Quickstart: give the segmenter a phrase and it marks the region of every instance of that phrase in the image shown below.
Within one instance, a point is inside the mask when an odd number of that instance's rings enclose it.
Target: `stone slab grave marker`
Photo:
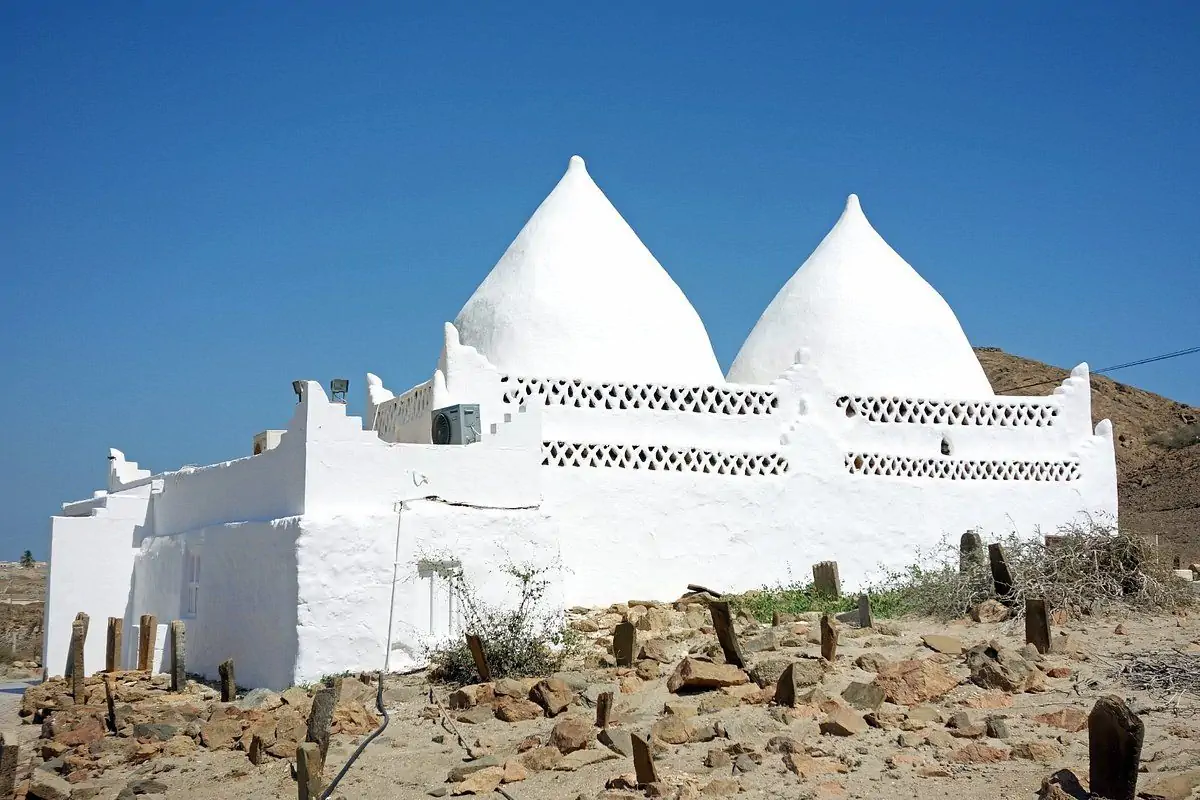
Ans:
[[[8,798],[13,796],[16,786],[16,776],[19,758],[19,750],[17,732],[11,729],[0,731],[0,798]]]
[[[184,621],[175,620],[170,623],[171,657],[170,667],[171,671],[171,692],[182,692],[186,687],[186,634]]]
[[[1012,605],[1012,595],[1014,584],[1014,580],[1001,545],[997,543],[988,545],[988,554],[995,592],[998,600],[1008,607]]]
[[[617,624],[614,630],[613,641],[613,654],[617,667],[628,667],[632,666],[636,644],[636,627],[627,620]]]
[[[491,681],[491,675],[490,670],[482,644],[480,637],[474,634],[466,634],[466,640],[469,648],[481,681],[485,683]]]
[[[315,743],[307,742],[302,744],[297,748],[296,759],[296,775],[298,795],[298,800],[318,800],[321,795],[322,786],[321,775],[323,771],[323,758],[318,747]]]
[[[328,750],[333,713],[337,698],[335,687],[325,687],[317,691],[314,696],[306,733],[306,741],[318,745],[322,763]]]
[[[70,673],[72,698],[77,706],[86,703],[85,688],[85,680],[84,647],[88,630],[88,615],[80,611],[72,625],[70,652],[71,669]]]
[[[859,628],[869,628],[873,627],[873,618],[870,597],[868,593],[859,594],[858,600]]]
[[[812,566],[815,594],[836,599],[841,597],[841,588],[837,561],[821,561]]]
[[[968,531],[960,537],[959,554],[959,574],[970,572],[975,568],[981,568],[987,564],[987,552],[984,548],[980,534],[975,531]]]
[[[236,680],[233,659],[227,659],[218,666],[221,688],[221,702],[233,702],[236,698]]]
[[[822,615],[820,622],[821,642],[821,657],[832,663],[835,660],[838,643],[838,631],[834,621],[833,617],[829,612]]]
[[[109,616],[107,630],[105,671],[110,673],[118,670],[122,667],[121,659],[123,639],[123,619]]]
[[[601,692],[597,697],[596,706],[596,719],[595,724],[597,728],[605,729],[610,725],[613,696],[611,691]]]
[[[1132,712],[1121,698],[1112,695],[1099,698],[1088,718],[1090,790],[1097,796],[1115,800],[1135,800],[1140,758],[1144,735],[1144,726],[1140,718]]]
[[[1041,598],[1026,598],[1025,631],[1026,642],[1034,645],[1038,652],[1044,654],[1049,652],[1051,639],[1050,620],[1045,600]]]
[[[631,745],[633,752],[636,779],[639,786],[647,786],[658,782],[658,777],[649,743],[641,735],[631,734]]]
[[[730,607],[728,601],[711,601],[709,604],[711,616],[716,635],[724,653],[726,663],[744,669],[746,665],[735,632]]]
[[[157,618],[153,615],[142,615],[140,619],[139,634],[138,664],[136,669],[149,672],[153,670],[157,629]]]
[[[112,674],[107,674],[103,677],[105,689],[107,720],[108,725],[111,731],[115,733],[117,728],[116,715],[116,689],[115,678]]]

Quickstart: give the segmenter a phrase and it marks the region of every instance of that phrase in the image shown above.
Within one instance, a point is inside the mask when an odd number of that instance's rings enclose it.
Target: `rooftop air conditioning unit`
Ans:
[[[434,445],[465,445],[478,442],[481,438],[481,428],[479,404],[459,404],[432,411],[432,419],[431,440]]]

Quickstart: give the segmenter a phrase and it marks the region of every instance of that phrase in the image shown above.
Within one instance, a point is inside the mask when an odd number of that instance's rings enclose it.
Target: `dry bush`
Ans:
[[[542,607],[550,581],[545,577],[549,569],[528,564],[509,564],[499,569],[517,584],[520,600],[515,608],[492,605],[480,600],[473,586],[459,573],[451,577],[451,587],[464,619],[464,636],[430,649],[427,655],[434,668],[430,677],[447,682],[464,684],[481,680],[465,638],[466,633],[480,636],[492,678],[536,676],[546,675],[560,670],[567,659],[578,650],[579,636],[566,625],[562,614]]]
[[[1026,538],[1010,533],[999,539],[1014,579],[1011,601],[1015,611],[1022,615],[1026,598],[1043,598],[1050,609],[1065,609],[1072,613],[1099,614],[1117,607],[1169,611],[1196,603],[1196,594],[1156,558],[1142,539],[1119,532],[1103,524],[1091,521],[1061,528],[1048,545],[1044,537]],[[958,542],[947,538],[931,551],[920,553],[914,565],[888,574],[882,584],[883,590],[895,593],[904,612],[950,619],[961,616],[976,604],[995,596],[991,571],[987,560],[960,563]]]

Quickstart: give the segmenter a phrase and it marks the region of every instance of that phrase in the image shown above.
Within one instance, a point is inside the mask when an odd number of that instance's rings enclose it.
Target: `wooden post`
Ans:
[[[837,598],[841,598],[841,589],[837,561],[824,561],[816,563],[812,566],[815,593],[822,596]]]
[[[960,574],[968,572],[977,567],[983,567],[986,563],[985,552],[980,534],[975,531],[969,531],[961,535],[960,542],[960,551],[959,568]]]
[[[838,631],[832,615],[828,613],[823,614],[820,622],[821,640],[821,656],[827,661],[832,663],[835,660],[838,642]]]
[[[610,725],[613,696],[613,692],[601,692],[597,697],[596,710],[596,727],[604,729]]]
[[[117,727],[115,712],[116,708],[116,687],[114,677],[110,674],[105,674],[103,677],[105,689],[107,717],[108,726],[112,732],[116,733]]]
[[[859,595],[858,602],[859,624],[861,628],[869,628],[873,627],[873,617],[869,593],[864,593]]]
[[[302,744],[297,748],[296,775],[299,800],[319,800],[321,793],[322,785],[321,776],[323,769],[323,757],[318,746],[314,743],[308,742]]]
[[[236,680],[233,659],[227,659],[219,664],[218,669],[221,687],[221,702],[233,702],[236,698]]]
[[[490,669],[488,664],[486,658],[480,637],[474,634],[467,634],[466,639],[470,650],[478,673],[482,682],[487,682],[491,681]]]
[[[142,615],[140,618],[139,639],[138,670],[149,672],[153,671],[156,639],[157,633],[157,618],[153,615]]]
[[[19,758],[19,747],[17,733],[12,729],[0,730],[0,798],[8,798],[14,795],[16,784],[16,776]]]
[[[649,744],[645,738],[636,734],[631,734],[631,741],[637,784],[643,787],[658,782],[658,777]]]
[[[109,616],[108,621],[106,648],[106,656],[105,671],[111,673],[122,668],[123,619]]]
[[[726,663],[742,668],[746,666],[734,628],[731,611],[728,601],[711,601],[709,604],[712,621],[718,641],[722,648]]]
[[[85,677],[84,648],[87,632],[87,615],[81,612],[72,624],[71,653],[72,668],[71,675],[71,692],[76,705],[84,704],[86,700],[85,693]]]
[[[1050,649],[1050,620],[1044,598],[1027,598],[1025,613],[1025,635],[1027,643],[1033,644],[1039,653],[1046,654]]]
[[[613,640],[613,654],[617,667],[627,667],[632,666],[636,644],[636,627],[628,621],[623,621],[615,626]]]
[[[307,727],[306,741],[318,745],[322,764],[328,749],[333,714],[336,703],[336,690],[332,687],[325,687],[315,693]]]
[[[170,625],[171,651],[171,692],[183,692],[186,687],[186,634],[184,621],[179,620],[173,620]]]
[[[1014,582],[1012,574],[1000,544],[989,544],[988,553],[995,592],[999,600],[1007,606],[1011,606]]]
[[[1121,698],[1109,695],[1098,700],[1088,718],[1090,791],[1096,796],[1116,800],[1135,800],[1137,779],[1145,728],[1140,718],[1132,712]]]

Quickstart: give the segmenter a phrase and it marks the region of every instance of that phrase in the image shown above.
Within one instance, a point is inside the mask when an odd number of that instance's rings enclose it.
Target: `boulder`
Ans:
[[[480,704],[492,702],[495,698],[494,687],[491,683],[465,685],[449,695],[448,703],[450,710],[466,710]]]
[[[840,736],[850,736],[865,732],[869,727],[861,715],[849,709],[843,708],[834,711],[828,715],[826,719],[820,723],[820,733]]]
[[[222,718],[217,720],[204,723],[201,727],[201,740],[204,746],[211,750],[219,750],[232,749],[242,732],[242,723],[240,719]]]
[[[860,710],[869,711],[877,709],[881,706],[885,699],[884,692],[880,686],[874,683],[851,682],[842,693],[843,699],[851,706]]]
[[[792,663],[792,659],[780,656],[763,658],[755,660],[750,666],[749,677],[760,687],[774,689],[777,685],[780,677],[788,666]]]
[[[711,689],[744,684],[750,680],[744,671],[732,665],[711,663],[684,657],[668,680],[667,687],[670,692],[677,693],[682,690]]]
[[[631,735],[629,732],[618,728],[607,728],[602,730],[597,736],[597,740],[606,747],[618,754],[627,757],[632,757],[633,753]]]
[[[540,681],[529,691],[529,698],[545,710],[547,716],[554,717],[566,710],[575,699],[575,695],[570,686],[564,680],[552,677]]]
[[[461,781],[454,784],[451,794],[456,796],[463,795],[488,795],[494,792],[501,783],[505,774],[504,766],[491,766],[472,773]]]
[[[854,661],[855,666],[867,672],[878,672],[882,668],[892,663],[884,655],[874,652],[868,652],[860,655]]]
[[[251,689],[241,700],[236,703],[237,707],[244,710],[257,709],[262,709],[266,711],[274,710],[283,704],[283,700],[280,695],[268,689],[262,688]]]
[[[45,769],[34,769],[31,778],[28,791],[26,796],[31,799],[44,800],[70,800],[73,787],[68,781]]]
[[[563,754],[555,747],[551,746],[535,747],[521,755],[520,760],[529,771],[541,771],[550,770],[561,761]]]
[[[1006,692],[1017,693],[1029,691],[1037,691],[1045,687],[1043,674],[1031,663],[1012,650],[1003,647],[996,641],[970,648],[966,655],[966,662],[971,674],[972,682],[986,689],[999,689]]]
[[[881,667],[874,680],[875,684],[882,690],[886,701],[902,705],[911,706],[941,697],[959,684],[959,678],[943,666],[928,660],[909,660]]]
[[[555,724],[550,733],[549,743],[564,754],[587,748],[590,744],[593,734],[593,728],[590,723],[580,718],[573,717],[564,719]]]
[[[1008,619],[1010,615],[1009,609],[997,600],[993,599],[988,599],[978,604],[971,609],[970,617],[975,621],[982,623],[995,623],[1004,621]]]
[[[1054,763],[1063,757],[1063,752],[1061,748],[1053,743],[1045,741],[1032,741],[1014,744],[1011,749],[1011,755],[1016,758],[1046,763]]]
[[[447,777],[447,782],[455,783],[463,781],[467,776],[484,769],[499,766],[503,763],[500,758],[493,755],[489,755],[458,766],[450,770]]]
[[[530,700],[506,696],[501,698],[495,703],[494,713],[495,717],[503,721],[512,723],[540,718],[543,714],[543,708],[538,704]]]
[[[646,641],[643,645],[639,654],[639,659],[650,659],[664,664],[669,663],[673,660],[669,653],[666,640],[659,638],[654,638]]]

